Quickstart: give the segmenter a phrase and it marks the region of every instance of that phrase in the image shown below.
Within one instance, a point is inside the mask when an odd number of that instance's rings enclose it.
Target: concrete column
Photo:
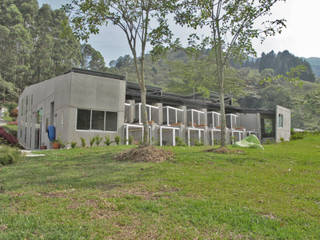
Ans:
[[[134,122],[135,114],[135,100],[129,100],[126,102],[130,104],[129,117],[129,123],[133,123]]]
[[[183,110],[182,115],[182,126],[180,126],[180,136],[183,140],[184,138],[185,143],[188,144],[188,137],[186,129],[187,127],[187,107],[185,106],[179,106],[178,108]]]
[[[161,103],[156,103],[155,106],[158,107],[159,107],[159,116],[157,122],[157,124],[162,125],[163,125],[163,104]]]
[[[208,123],[207,110],[208,109],[204,108],[200,110],[205,113],[204,118],[205,131],[204,132],[204,145],[209,145],[209,138],[210,134],[208,130]]]
[[[183,121],[182,122],[185,127],[187,127],[187,107],[185,106],[180,106],[179,108],[183,110],[183,114],[182,112],[183,117]]]

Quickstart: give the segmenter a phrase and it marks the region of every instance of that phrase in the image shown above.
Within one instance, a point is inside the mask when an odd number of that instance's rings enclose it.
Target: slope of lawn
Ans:
[[[46,157],[25,159],[12,166],[0,167],[0,220],[0,239],[171,239],[320,239],[320,136],[310,136],[302,140],[266,146],[264,151],[251,149],[246,151],[244,155],[221,155],[202,151],[206,147],[180,147],[172,148],[176,155],[173,161],[158,163],[143,163],[117,162],[111,159],[113,154],[128,148],[124,146],[100,147],[96,148],[49,151],[45,151]]]

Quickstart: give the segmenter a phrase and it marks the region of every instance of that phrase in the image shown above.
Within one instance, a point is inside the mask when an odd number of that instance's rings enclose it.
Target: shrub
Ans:
[[[308,134],[305,132],[297,132],[291,131],[291,135],[290,140],[299,140],[304,139],[304,137]]]
[[[75,142],[71,142],[71,148],[74,149],[76,147],[77,143]]]
[[[175,137],[176,146],[186,146],[186,145],[183,139],[179,137]]]
[[[132,145],[134,140],[133,136],[130,136],[128,140],[130,146],[131,145]]]
[[[202,141],[197,141],[197,139],[194,143],[195,146],[203,146],[204,145]]]
[[[18,149],[5,146],[0,146],[0,165],[7,165],[15,163],[19,161],[21,157],[21,154]]]
[[[105,142],[104,140],[105,145],[109,146],[111,143],[110,137],[109,136],[105,136]]]
[[[81,145],[84,149],[86,146],[86,140],[85,139],[81,137],[80,140],[81,138]]]
[[[91,137],[89,144],[90,142],[90,147],[92,147],[96,140],[96,138],[94,136],[92,139]]]
[[[61,149],[65,148],[65,146],[66,144],[62,142],[63,141],[59,138],[55,141],[58,142]]]
[[[121,140],[120,136],[115,136],[115,142],[118,146],[119,145]]]
[[[95,142],[97,146],[99,146],[102,140],[102,137],[98,136],[95,137]]]
[[[284,142],[284,138],[282,136],[280,139],[281,142]]]

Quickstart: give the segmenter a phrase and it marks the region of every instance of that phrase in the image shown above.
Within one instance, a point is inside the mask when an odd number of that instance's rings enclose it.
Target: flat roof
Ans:
[[[95,76],[111,78],[121,80],[125,80],[125,76],[116,74],[95,71],[82,69],[78,68],[72,68],[72,69],[65,73],[66,74],[71,72],[83,74]]]

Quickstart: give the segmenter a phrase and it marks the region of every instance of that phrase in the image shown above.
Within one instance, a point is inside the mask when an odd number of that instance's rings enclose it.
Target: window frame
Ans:
[[[107,119],[106,116],[107,112],[115,113],[117,117],[117,121],[116,125],[118,130],[118,112],[106,111],[92,109],[84,108],[76,108],[75,128],[75,131],[80,132],[95,132],[112,133],[116,133],[119,131],[117,130],[114,131],[106,130],[107,122],[106,123]],[[78,110],[86,110],[90,111],[90,128],[87,130],[83,129],[79,129],[77,128],[78,118]],[[97,111],[104,112],[104,130],[102,130],[92,129],[92,116],[93,111]]]
[[[278,116],[278,121],[277,125],[279,125],[276,127],[280,128],[283,128],[284,126],[284,115],[281,113],[279,113]]]

